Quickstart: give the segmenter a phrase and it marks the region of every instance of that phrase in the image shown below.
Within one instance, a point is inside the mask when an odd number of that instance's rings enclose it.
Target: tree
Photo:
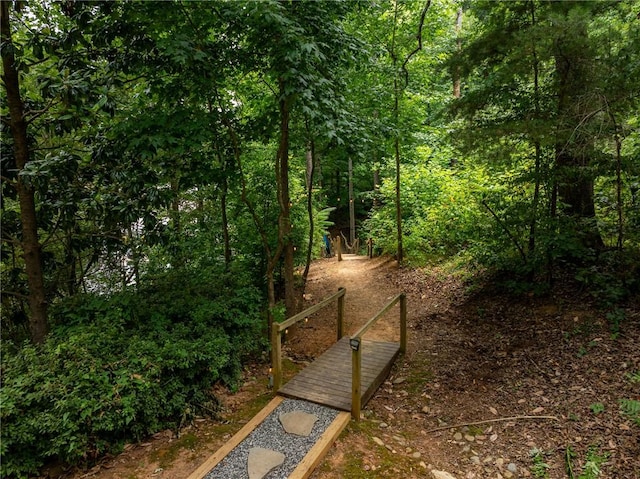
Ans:
[[[2,78],[7,95],[7,102],[9,109],[9,121],[13,142],[13,155],[17,171],[14,183],[20,206],[20,219],[22,236],[20,245],[23,252],[29,289],[28,296],[30,309],[29,316],[29,326],[32,340],[36,343],[42,343],[48,331],[47,310],[47,301],[45,296],[43,266],[36,214],[35,191],[22,174],[31,159],[31,152],[27,130],[29,119],[22,99],[19,72],[19,64],[15,56],[16,47],[13,42],[10,18],[10,2],[1,2],[0,9],[2,48],[2,60],[4,71]]]
[[[512,191],[522,191],[518,212],[519,224],[502,224],[504,232],[508,230],[530,272],[546,254],[548,267],[553,257],[584,258],[598,253],[604,245],[598,222],[594,188],[598,178],[613,173],[602,168],[600,158],[608,153],[596,139],[602,131],[602,97],[615,97],[631,111],[625,99],[639,90],[633,75],[628,75],[614,86],[606,82],[619,55],[604,51],[603,46],[611,45],[611,40],[604,41],[600,21],[618,25],[628,13],[622,4],[609,2],[571,2],[549,3],[531,0],[510,3],[478,2],[470,5],[469,12],[475,23],[470,28],[457,61],[453,60],[453,70],[460,68],[466,80],[466,88],[453,106],[466,121],[458,132],[464,152],[480,154],[486,159],[493,158],[496,165],[509,165],[518,168],[519,187]],[[637,40],[631,35],[627,38],[616,38],[616,51],[625,52]],[[522,229],[527,222],[528,239],[521,238],[513,230]],[[542,239],[545,246],[538,251],[536,239]],[[528,252],[520,243],[528,240]],[[628,56],[629,66],[636,63]],[[526,173],[524,168],[531,168],[532,174]],[[498,219],[502,213],[493,210]]]

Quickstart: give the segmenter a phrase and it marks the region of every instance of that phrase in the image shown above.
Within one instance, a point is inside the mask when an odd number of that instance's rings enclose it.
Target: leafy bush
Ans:
[[[252,287],[237,287],[222,276],[215,280],[192,275],[172,273],[154,282],[152,286],[138,293],[125,292],[109,297],[89,296],[77,297],[57,306],[54,315],[57,325],[46,343],[41,347],[26,344],[16,347],[3,343],[2,367],[3,385],[0,393],[2,426],[1,477],[22,477],[35,472],[48,460],[57,459],[73,464],[87,464],[103,453],[120,449],[125,441],[136,440],[164,428],[177,428],[188,414],[215,411],[217,402],[210,392],[211,386],[220,379],[230,385],[239,373],[242,357],[260,348],[260,293]]]
[[[403,175],[402,203],[403,225],[405,247],[410,260],[421,264],[433,258],[439,259],[457,254],[479,239],[479,233],[489,227],[486,216],[480,209],[477,200],[477,191],[484,180],[484,172],[480,170],[463,171],[441,163],[443,159],[439,158],[421,165],[406,165]],[[374,238],[375,243],[383,252],[394,253],[397,248],[394,194],[395,183],[387,180],[381,187],[382,206],[374,210],[364,225],[368,235]]]

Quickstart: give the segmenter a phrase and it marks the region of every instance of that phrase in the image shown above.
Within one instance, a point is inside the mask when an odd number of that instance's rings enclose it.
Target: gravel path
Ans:
[[[275,450],[285,454],[285,460],[283,464],[266,475],[264,479],[286,479],[291,473],[337,416],[337,410],[300,400],[286,399],[275,408],[263,422],[206,475],[204,479],[248,479],[247,462],[250,448],[259,447]],[[279,414],[297,410],[316,415],[319,419],[314,425],[310,436],[304,437],[288,434],[284,430],[279,420]]]

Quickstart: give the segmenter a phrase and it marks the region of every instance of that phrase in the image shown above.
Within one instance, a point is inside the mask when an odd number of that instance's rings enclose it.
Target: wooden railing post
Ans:
[[[273,386],[273,391],[277,392],[282,385],[281,349],[281,336],[279,324],[275,322],[272,324],[271,337],[272,370]]]
[[[352,351],[352,403],[351,413],[354,420],[359,421],[361,413],[361,339],[352,339],[350,343]]]
[[[338,340],[343,333],[344,309],[344,297],[346,293],[345,288],[341,287],[338,291],[329,297],[280,323],[274,322],[270,331],[271,355],[271,378],[274,394],[281,388],[283,379],[282,366],[281,338],[283,330],[285,334],[288,328],[303,320],[307,320],[310,315],[324,308],[337,299],[338,301]]]
[[[400,345],[399,352],[403,354],[406,352],[407,342],[407,309],[406,296],[403,292],[397,295],[388,303],[374,316],[365,323],[355,334],[350,337],[350,345],[352,352],[352,417],[356,420],[360,420],[361,406],[361,347],[363,343],[362,339],[364,334],[388,311],[397,303],[400,302]]]
[[[337,237],[337,253],[338,261],[342,261],[342,254],[341,249],[342,251],[341,240],[342,242],[341,237],[339,234]]]
[[[402,354],[406,353],[407,341],[407,305],[406,296],[403,292],[400,297],[400,353]]]
[[[338,298],[337,305],[338,303],[337,320],[337,339],[338,341],[343,337],[344,333],[344,294]]]

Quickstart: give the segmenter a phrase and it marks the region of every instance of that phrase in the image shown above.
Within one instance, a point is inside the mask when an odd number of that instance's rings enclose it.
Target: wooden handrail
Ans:
[[[361,407],[361,386],[362,352],[361,344],[364,333],[374,325],[377,320],[394,306],[398,302],[400,302],[400,353],[404,354],[406,351],[407,337],[406,318],[407,314],[406,301],[406,296],[403,292],[396,296],[373,317],[354,334],[350,338],[350,344],[352,351],[352,418],[358,421],[360,419]]]
[[[385,306],[353,335],[352,334],[351,339],[360,339],[363,335],[377,320],[397,303],[404,295],[404,292],[397,295]]]
[[[295,315],[281,323],[274,322],[270,333],[271,349],[272,370],[271,370],[274,392],[277,392],[282,385],[281,345],[281,335],[287,328],[304,319],[310,315],[320,310],[336,300],[338,301],[337,324],[337,336],[339,341],[343,335],[344,325],[344,298],[346,291],[342,286],[337,292],[320,302]]]
[[[307,317],[325,307],[332,302],[337,299],[345,295],[346,289],[341,286],[338,291],[329,297],[314,305],[299,313],[280,323],[274,323],[279,327],[279,331],[282,331],[296,323],[301,320]]]

